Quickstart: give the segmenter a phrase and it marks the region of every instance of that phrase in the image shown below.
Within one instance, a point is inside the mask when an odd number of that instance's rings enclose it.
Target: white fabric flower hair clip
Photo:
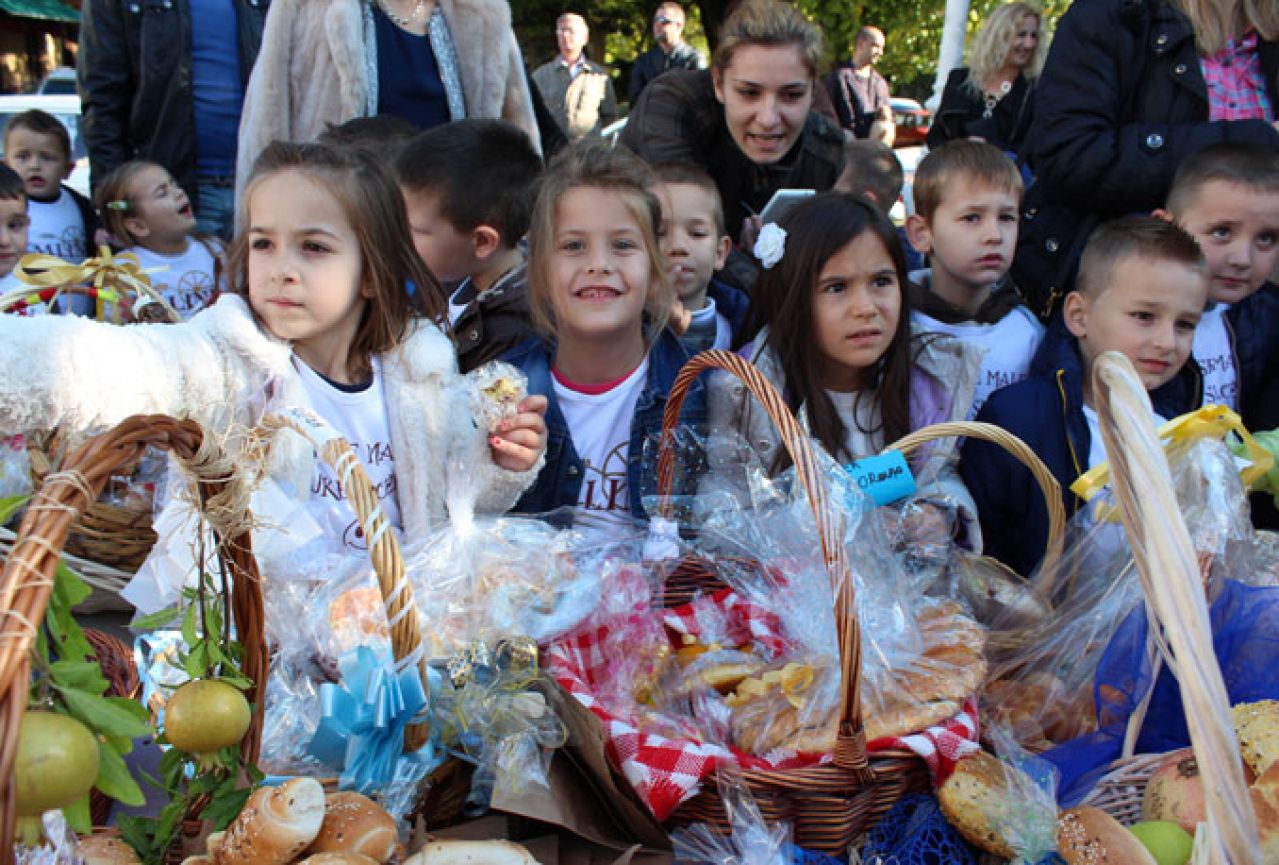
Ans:
[[[784,255],[787,232],[775,223],[771,222],[762,226],[753,248],[753,254],[758,259],[765,270],[770,269],[780,261]]]

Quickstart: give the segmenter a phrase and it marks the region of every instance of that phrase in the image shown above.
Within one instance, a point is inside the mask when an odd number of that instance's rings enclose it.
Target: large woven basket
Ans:
[[[928,788],[929,778],[924,762],[912,752],[884,751],[867,756],[861,705],[861,642],[854,598],[853,579],[842,537],[842,525],[827,495],[809,440],[775,388],[752,364],[733,353],[710,351],[698,355],[679,372],[665,407],[663,445],[669,443],[685,397],[697,377],[706,370],[721,369],[738,377],[776,423],[813,510],[824,560],[833,588],[841,664],[841,701],[834,759],[828,764],[788,770],[740,772],[767,820],[791,824],[799,847],[842,856],[904,793]],[[935,439],[952,436],[982,436],[1005,446],[1028,465],[1043,487],[1056,539],[1066,518],[1056,480],[1024,444],[1002,430],[982,424],[945,424],[919,431],[892,446],[907,452]],[[697,593],[722,586],[709,562],[690,558],[679,563],[667,578],[664,605],[683,603]],[[728,832],[732,825],[714,783],[704,783],[699,794],[682,804],[670,820],[674,825],[703,822]],[[675,466],[675,448],[663,446],[658,462],[658,494],[665,500],[672,488]]]
[[[148,446],[172,452],[196,481],[198,499],[207,512],[227,512],[231,502],[246,502],[237,472],[196,423],[159,416],[132,417],[112,430],[89,441],[68,456],[62,469],[49,475],[28,508],[0,579],[0,777],[0,865],[13,863],[14,802],[12,776],[19,728],[27,703],[30,652],[53,586],[53,577],[67,533],[84,509],[98,497],[112,474],[138,460]],[[396,659],[417,657],[420,638],[411,586],[407,582],[397,539],[377,505],[377,495],[349,445],[317,425],[276,418],[276,427],[291,427],[306,435],[343,481],[349,500],[371,542],[370,554],[390,619],[396,622],[390,635]],[[268,670],[262,590],[257,563],[252,552],[247,513],[229,514],[236,531],[227,534],[212,526],[231,581],[231,606],[238,637],[245,649],[243,672],[254,684],[247,695],[255,708],[253,721],[241,745],[246,760],[256,762],[261,744],[263,702],[259,695]],[[405,729],[406,748],[415,749],[427,740],[430,731],[423,724]],[[98,647],[100,655],[111,654],[105,643]],[[425,662],[418,662],[425,683]]]
[[[1103,355],[1094,367],[1093,385],[1102,436],[1112,469],[1113,487],[1145,593],[1152,636],[1157,627],[1161,632],[1160,655],[1178,679],[1190,737],[1196,753],[1205,794],[1207,820],[1197,838],[1194,862],[1260,862],[1257,825],[1242,769],[1227,693],[1213,648],[1211,625],[1199,562],[1175,496],[1170,470],[1153,423],[1149,397],[1128,360],[1114,352]],[[1140,813],[1140,798],[1153,767],[1163,755],[1132,756],[1132,744],[1144,717],[1144,708],[1132,715],[1123,757],[1084,803],[1103,808],[1122,822],[1132,822]]]
[[[147,447],[154,446],[175,454],[195,480],[201,503],[223,502],[235,483],[235,472],[223,456],[209,443],[196,423],[155,416],[130,418],[113,430],[89,441],[68,456],[62,469],[49,475],[31,503],[19,527],[17,539],[0,575],[0,750],[0,865],[13,863],[15,805],[12,775],[20,726],[27,704],[31,650],[53,587],[54,575],[67,534],[77,518],[101,493],[110,476],[126,465],[135,464]],[[239,632],[250,631],[262,616],[261,585],[247,530],[227,537],[214,526],[219,553],[235,586],[231,609]],[[260,647],[247,642],[243,670],[254,683],[264,681],[267,659]],[[250,690],[249,699],[259,707],[243,743],[247,758],[255,759],[261,728],[260,702],[256,687]],[[112,653],[105,642],[95,646],[100,656]]]

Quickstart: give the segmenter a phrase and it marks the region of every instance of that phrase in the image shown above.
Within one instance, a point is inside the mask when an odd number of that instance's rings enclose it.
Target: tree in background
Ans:
[[[894,94],[922,99],[931,92],[943,25],[946,0],[796,0],[795,4],[823,28],[826,39],[826,69],[848,58],[856,34],[864,23],[880,27],[888,37],[885,54],[876,66],[892,84]],[[578,10],[586,16],[591,29],[590,57],[614,70],[616,87],[623,93],[631,64],[651,43],[651,20],[659,0],[550,0],[516,0],[512,4],[515,30],[531,69],[555,55],[554,23],[561,12]],[[715,43],[715,34],[737,0],[681,0],[689,15],[684,38],[709,54]],[[967,29],[971,37],[987,11],[1005,0],[973,0]],[[1057,20],[1071,0],[1042,0],[1049,22]]]

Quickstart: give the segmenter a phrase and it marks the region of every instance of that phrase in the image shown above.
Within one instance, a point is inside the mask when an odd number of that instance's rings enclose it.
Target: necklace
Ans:
[[[390,9],[386,2],[379,2],[379,5],[390,20],[394,23],[403,28],[412,28],[414,20],[422,9],[424,5],[425,0],[416,0],[415,4],[406,17],[398,15]]]
[[[999,102],[1012,89],[1012,82],[1005,81],[1000,84],[998,93],[992,93],[988,92],[984,94],[984,98],[985,104],[983,114],[983,118],[990,118],[993,114],[995,108]]]

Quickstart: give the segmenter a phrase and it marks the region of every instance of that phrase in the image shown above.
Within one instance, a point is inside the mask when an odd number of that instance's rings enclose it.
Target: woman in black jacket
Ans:
[[[1006,151],[1018,154],[1032,119],[1036,82],[1047,52],[1042,12],[1028,3],[1016,0],[999,7],[990,15],[974,38],[969,51],[968,66],[955,69],[950,73],[927,139],[928,147],[934,148],[956,138],[980,138]]]
[[[1128,213],[1147,212],[1163,204],[1173,176],[1183,158],[1208,144],[1233,140],[1255,141],[1279,151],[1275,112],[1279,105],[1279,3],[1219,0],[1089,0],[1075,3],[1060,20],[1038,88],[1035,115],[1024,150],[1037,179],[1026,196],[1014,277],[1036,312],[1047,317],[1071,286],[1080,250],[1092,228],[1101,220]],[[1234,77],[1240,84],[1223,88],[1221,80]]]

